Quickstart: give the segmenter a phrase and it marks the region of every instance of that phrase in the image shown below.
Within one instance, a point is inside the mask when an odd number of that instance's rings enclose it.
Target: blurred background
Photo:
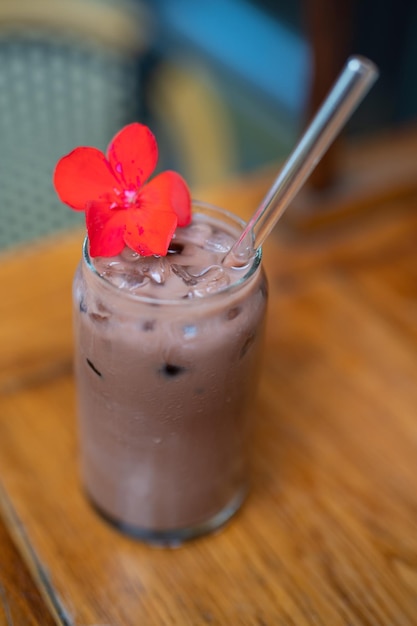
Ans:
[[[346,128],[346,136],[364,136],[413,122],[417,115],[417,4],[411,0],[337,0],[128,0],[0,0],[0,249],[82,223],[85,217],[61,206],[50,183],[56,160],[78,145],[92,145],[104,150],[114,133],[131,120],[148,124],[157,136],[160,150],[159,171],[171,167],[182,173],[194,190],[284,159],[351,52],[363,54],[374,60],[381,69],[381,78]]]

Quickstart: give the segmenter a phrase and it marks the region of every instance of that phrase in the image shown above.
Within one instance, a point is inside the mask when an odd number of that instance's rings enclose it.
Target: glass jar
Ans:
[[[117,287],[99,274],[89,254],[87,239],[74,281],[75,370],[77,390],[82,481],[89,499],[103,516],[124,531],[150,543],[174,545],[220,527],[238,510],[247,492],[251,435],[254,418],[254,398],[258,377],[267,295],[266,281],[259,250],[236,281],[200,297],[174,299],[133,294]],[[237,237],[243,226],[241,220],[226,211],[199,203],[193,203],[193,221],[214,223]]]

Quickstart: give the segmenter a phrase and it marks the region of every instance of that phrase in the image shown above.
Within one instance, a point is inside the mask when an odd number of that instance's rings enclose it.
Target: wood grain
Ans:
[[[36,626],[40,624],[44,626],[52,626],[55,622],[52,618],[48,608],[33,580],[20,554],[10,540],[8,531],[2,521],[0,521],[0,544],[1,548],[0,569],[0,626]]]
[[[69,303],[72,275],[80,255],[81,233],[74,233],[57,242],[44,242],[28,253],[7,256],[0,265],[0,281],[7,296],[0,304],[0,442],[0,513],[48,603],[48,611],[58,624],[77,626],[189,626],[276,626],[413,625],[417,619],[417,319],[416,310],[417,294],[417,190],[404,197],[380,202],[374,211],[339,228],[312,232],[309,237],[278,229],[266,243],[264,258],[270,284],[270,304],[258,407],[258,427],[254,447],[253,482],[250,495],[240,514],[220,533],[191,542],[174,551],[151,548],[115,532],[92,511],[81,492],[78,477]],[[204,196],[248,216],[266,189],[269,172]]]

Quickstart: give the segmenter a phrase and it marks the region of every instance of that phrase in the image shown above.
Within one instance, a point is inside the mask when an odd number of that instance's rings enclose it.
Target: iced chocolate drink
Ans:
[[[234,268],[222,266],[222,260],[243,227],[237,218],[208,205],[194,205],[192,225],[177,229],[166,257],[141,257],[127,247],[118,257],[90,259],[87,241],[74,283],[75,357],[78,400],[82,477],[86,492],[98,510],[109,520],[131,533],[150,542],[174,544],[219,527],[239,508],[247,491],[249,446],[254,419],[253,402],[257,377],[266,304],[266,284],[258,252],[246,267]]]

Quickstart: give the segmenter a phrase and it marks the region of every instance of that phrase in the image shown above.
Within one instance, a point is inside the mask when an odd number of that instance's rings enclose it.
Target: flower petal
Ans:
[[[173,211],[167,211],[161,210],[156,213],[151,210],[141,209],[137,209],[128,211],[128,218],[126,222],[126,230],[124,236],[125,243],[132,249],[143,256],[158,255],[165,256],[174,233],[177,226],[177,217]]]
[[[103,256],[108,257],[115,256],[121,252],[125,246],[124,237],[126,226],[126,222],[127,210],[118,208],[110,209],[108,203],[100,203],[96,202],[89,205],[86,210],[86,223],[90,246],[90,257]]]
[[[178,226],[185,226],[189,224],[191,220],[191,199],[189,190],[184,180],[178,173],[171,171],[166,171],[156,176],[141,189],[139,196],[139,203],[141,207],[161,211],[171,210],[177,215],[178,221]]]
[[[118,196],[115,190],[119,187],[118,181],[114,176],[103,153],[94,147],[79,147],[60,159],[55,168],[53,180],[56,191],[61,201],[76,210],[84,210],[89,202],[105,201],[109,204],[117,201]]]
[[[107,155],[111,166],[115,174],[125,189],[132,188],[136,189],[143,185],[153,172],[156,166],[158,158],[158,149],[156,140],[153,134],[147,126],[137,123],[133,123],[125,127],[115,135],[108,148]]]

